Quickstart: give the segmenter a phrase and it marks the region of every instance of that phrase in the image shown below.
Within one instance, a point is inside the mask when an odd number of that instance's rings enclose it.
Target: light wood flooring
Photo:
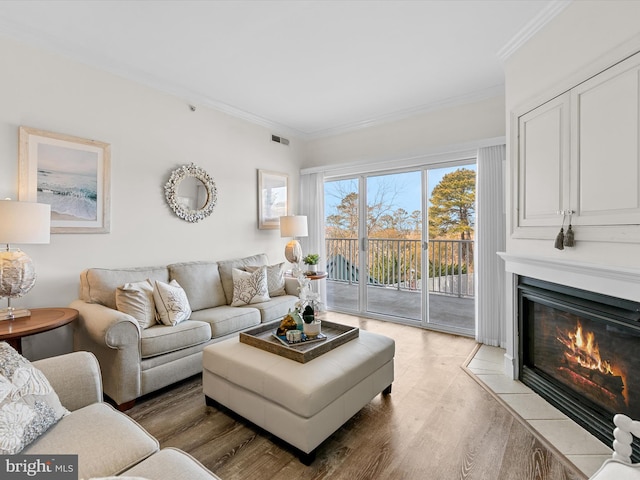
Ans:
[[[376,397],[318,448],[316,461],[308,467],[299,462],[292,449],[276,438],[229,412],[206,406],[199,377],[195,377],[142,399],[127,413],[159,440],[162,447],[173,446],[187,451],[224,480],[303,479],[361,480],[370,479],[462,480],[472,479],[501,480],[573,480],[586,478],[560,455],[546,447],[513,415],[461,367],[476,348],[475,340],[411,327],[327,312],[325,318],[389,336],[396,340],[395,379],[391,395]]]

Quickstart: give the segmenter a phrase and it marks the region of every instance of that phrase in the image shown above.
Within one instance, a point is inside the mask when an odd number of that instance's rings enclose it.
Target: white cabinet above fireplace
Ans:
[[[518,157],[518,225],[522,227],[555,225],[558,221],[558,212],[569,207],[570,199],[570,122],[570,94],[566,93],[521,116],[518,123],[519,134]]]
[[[513,220],[515,238],[554,238],[562,222],[562,212],[573,212],[571,221],[581,240],[640,241],[640,54],[636,54],[543,104],[516,114],[513,127],[516,131],[513,166],[514,199],[517,203]],[[565,229],[570,220],[567,215]]]

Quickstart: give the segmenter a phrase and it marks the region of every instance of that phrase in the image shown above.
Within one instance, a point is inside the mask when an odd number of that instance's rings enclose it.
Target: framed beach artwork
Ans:
[[[51,233],[108,233],[110,229],[110,144],[21,126],[19,130],[19,200],[45,203],[51,205]]]
[[[288,175],[286,174],[263,170],[258,170],[258,229],[278,229],[280,224],[279,217],[288,215]]]

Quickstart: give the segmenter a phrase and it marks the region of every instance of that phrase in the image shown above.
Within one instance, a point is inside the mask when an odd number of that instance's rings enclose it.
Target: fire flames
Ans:
[[[558,332],[557,340],[565,346],[564,357],[572,371],[572,375],[581,383],[590,382],[614,397],[616,389],[624,397],[624,401],[628,406],[628,391],[626,387],[626,377],[622,371],[601,356],[599,347],[593,332],[583,330],[582,324],[578,321],[574,331]],[[616,386],[615,382],[603,382],[603,380],[611,379],[616,377],[622,392],[616,388],[610,389],[611,383]]]
[[[582,325],[578,322],[575,332],[567,332],[566,337],[557,339],[568,348],[564,355],[570,362],[574,362],[583,367],[592,370],[599,370],[601,373],[615,375],[610,363],[601,357],[598,345],[595,340],[595,334],[592,332],[583,333]]]

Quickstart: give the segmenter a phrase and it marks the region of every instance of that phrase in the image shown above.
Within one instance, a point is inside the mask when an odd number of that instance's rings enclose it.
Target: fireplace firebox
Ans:
[[[623,413],[640,420],[640,303],[521,276],[518,281],[520,349],[520,380],[606,444],[611,445],[613,438],[613,414]],[[640,461],[640,454],[636,454],[635,461]]]

